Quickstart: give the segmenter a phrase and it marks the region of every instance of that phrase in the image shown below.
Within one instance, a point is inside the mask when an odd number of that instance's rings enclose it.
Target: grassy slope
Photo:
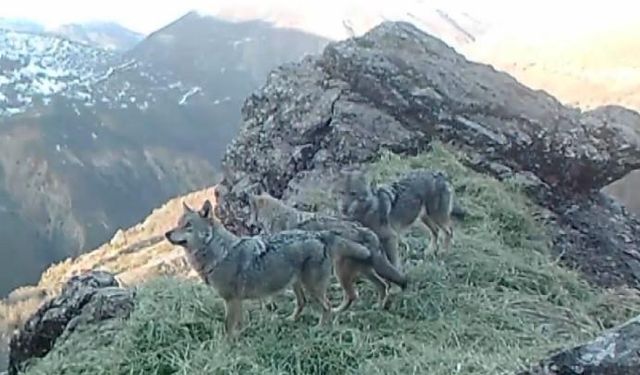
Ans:
[[[291,298],[282,297],[275,314],[252,303],[244,317],[251,322],[239,340],[232,346],[225,342],[222,329],[223,306],[214,291],[201,284],[167,278],[150,281],[139,289],[137,309],[128,321],[109,323],[79,331],[46,358],[35,363],[28,374],[191,374],[206,373],[279,374],[345,373],[388,374],[508,374],[530,360],[545,356],[548,351],[592,337],[603,328],[625,320],[640,311],[640,299],[629,292],[599,290],[586,285],[577,274],[557,266],[550,257],[547,236],[533,218],[536,209],[510,183],[504,184],[467,170],[444,148],[436,147],[434,152],[413,158],[385,157],[371,170],[380,181],[413,167],[444,167],[460,191],[460,201],[473,213],[467,222],[457,226],[454,251],[438,258],[423,253],[427,240],[417,231],[407,236],[408,251],[405,256],[413,283],[405,294],[396,294],[390,312],[381,312],[374,307],[374,292],[368,283],[361,284],[361,298],[350,312],[337,316],[333,326],[327,329],[316,329],[317,311],[309,308],[300,322],[294,324],[283,319],[293,306]],[[339,289],[332,287],[332,302],[339,303]]]

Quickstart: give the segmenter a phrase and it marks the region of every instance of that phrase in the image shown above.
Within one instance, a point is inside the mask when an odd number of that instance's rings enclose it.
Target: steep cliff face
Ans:
[[[639,114],[621,107],[609,106],[586,112],[564,106],[548,94],[527,88],[508,75],[485,65],[471,62],[439,40],[423,33],[409,23],[383,23],[360,38],[330,44],[320,57],[308,58],[301,63],[286,65],[271,73],[265,86],[248,98],[243,109],[244,129],[228,148],[223,162],[225,174],[220,190],[221,200],[217,211],[227,224],[242,233],[253,230],[244,226],[247,210],[243,192],[262,190],[291,201],[301,186],[326,182],[331,173],[349,164],[360,164],[374,159],[382,148],[406,155],[429,147],[430,140],[435,138],[455,144],[466,153],[468,166],[502,179],[516,176],[526,182],[530,195],[550,212],[548,220],[553,221],[555,250],[565,264],[581,268],[592,281],[603,285],[638,284],[638,261],[633,254],[640,249],[640,225],[636,219],[598,190],[640,166]]]

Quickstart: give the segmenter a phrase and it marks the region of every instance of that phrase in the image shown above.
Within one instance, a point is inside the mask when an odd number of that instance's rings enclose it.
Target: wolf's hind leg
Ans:
[[[439,229],[437,224],[427,215],[423,214],[420,218],[421,222],[429,229],[431,239],[430,240],[429,248],[436,253],[439,251],[438,247]]]
[[[352,267],[349,267],[348,260],[344,259],[340,259],[335,266],[335,272],[339,282],[343,290],[343,299],[338,308],[333,311],[337,313],[344,311],[350,307],[354,301],[358,298],[358,294],[354,284],[356,275]]]
[[[291,314],[288,318],[289,320],[294,321],[298,319],[304,308],[306,303],[306,300],[302,286],[301,281],[296,281],[293,285],[293,289],[295,296],[296,302],[296,306]]]

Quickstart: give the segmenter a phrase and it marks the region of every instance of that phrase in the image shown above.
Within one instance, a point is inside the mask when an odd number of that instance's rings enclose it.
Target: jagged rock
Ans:
[[[640,374],[640,315],[630,321],[608,331],[589,342],[567,350],[563,350],[542,361],[534,367],[518,375],[621,375]]]
[[[611,108],[583,114],[562,105],[550,95],[524,87],[506,74],[485,65],[470,62],[438,39],[428,36],[407,23],[386,23],[374,29],[362,38],[331,44],[325,50],[321,64],[330,76],[344,80],[351,88],[364,96],[370,103],[401,120],[404,126],[429,133],[440,131],[442,138],[465,143],[476,151],[482,149],[484,154],[505,165],[511,165],[514,169],[531,171],[547,183],[573,193],[597,190],[640,167],[640,116],[633,111]]]
[[[112,274],[102,271],[92,271],[69,279],[60,295],[44,303],[12,338],[10,344],[9,367],[9,375],[17,375],[28,359],[44,357],[53,347],[57,341],[63,340],[81,324],[93,323],[117,317],[127,317],[134,308],[134,291],[120,287],[118,282]]]
[[[640,114],[620,107],[610,106],[583,113],[563,105],[545,92],[529,89],[510,76],[487,65],[471,62],[439,40],[404,22],[385,22],[361,37],[329,44],[321,56],[309,57],[298,63],[282,66],[271,73],[265,86],[247,98],[242,111],[243,123],[240,133],[228,147],[223,162],[225,174],[218,191],[220,201],[215,211],[228,227],[238,233],[250,233],[256,230],[245,225],[248,211],[245,193],[263,190],[288,202],[312,176],[321,176],[328,184],[333,172],[351,164],[361,164],[375,159],[383,148],[404,155],[427,150],[431,139],[435,138],[452,143],[467,153],[469,167],[501,179],[516,178],[526,182],[525,191],[552,214],[554,250],[565,264],[581,268],[590,281],[606,286],[625,284],[639,287],[640,265],[632,254],[640,254],[640,223],[624,210],[620,210],[599,192],[602,187],[640,167]]]

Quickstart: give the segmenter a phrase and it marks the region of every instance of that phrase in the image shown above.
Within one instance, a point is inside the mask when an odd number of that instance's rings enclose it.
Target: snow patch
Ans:
[[[84,101],[88,101],[91,100],[91,96],[89,93],[78,91],[75,95],[76,98]]]
[[[234,49],[238,47],[239,45],[251,42],[252,40],[253,42],[253,38],[249,37],[245,37],[245,38],[238,40],[232,42],[233,47]]]
[[[186,93],[185,93],[181,99],[178,104],[181,105],[185,105],[188,99],[192,96],[202,91],[201,87],[196,86],[192,88]]]
[[[11,115],[14,115],[22,113],[26,110],[23,108],[11,107],[13,108],[8,108],[4,111]]]
[[[16,101],[23,106],[12,105],[12,107],[2,111],[1,115],[12,115],[24,112],[34,103],[43,103],[48,106],[52,97],[59,95],[65,97],[83,100],[87,103],[92,102],[91,95],[91,89],[100,76],[109,76],[113,72],[112,68],[105,74],[103,69],[97,67],[107,66],[120,59],[117,55],[95,48],[53,36],[24,33],[0,30],[0,53],[3,63],[3,69],[0,75],[0,84],[2,93],[15,93]],[[120,67],[131,62],[128,62],[117,67]],[[74,107],[77,115],[79,111]],[[4,94],[2,97],[9,100]]]

